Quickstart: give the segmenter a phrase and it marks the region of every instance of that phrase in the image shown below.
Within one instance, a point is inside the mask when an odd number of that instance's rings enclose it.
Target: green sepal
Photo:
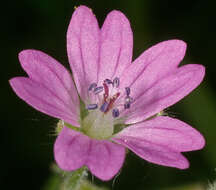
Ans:
[[[80,119],[81,121],[85,119],[84,118],[89,114],[89,111],[86,109],[85,104],[80,98]]]
[[[81,128],[73,126],[70,124],[65,122],[64,125],[65,126],[76,131],[81,131]]]
[[[114,134],[116,134],[122,130],[127,126],[124,124],[118,123],[120,124],[115,124],[114,127]]]

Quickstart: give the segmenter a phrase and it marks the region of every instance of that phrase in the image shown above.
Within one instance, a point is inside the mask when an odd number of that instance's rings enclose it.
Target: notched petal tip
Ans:
[[[92,9],[91,9],[88,7],[84,5],[79,5],[81,6],[76,7],[74,12],[73,15],[73,16],[82,15],[82,16],[89,15],[94,15],[95,16],[93,13]]]
[[[180,58],[183,59],[185,55],[187,47],[187,45],[184,41],[177,39],[174,39],[170,40],[164,41],[156,45],[157,47],[157,45],[161,45],[161,47],[165,47],[170,49],[171,52],[172,50],[172,53],[173,51],[172,56],[182,57]]]
[[[18,57],[18,58],[23,69],[24,70],[26,71],[30,78],[31,78],[30,70],[34,69],[35,67],[36,64],[38,68],[40,64],[43,65],[47,64],[46,65],[50,64],[54,62],[58,62],[53,58],[51,57],[47,54],[39,50],[31,49],[26,49],[19,52]]]
[[[195,146],[194,144],[195,147],[192,151],[200,150],[204,148],[206,143],[205,139],[199,132],[200,137],[199,135],[199,142],[196,142]]]
[[[33,55],[39,51],[32,49],[27,49],[25,50],[21,50],[23,51],[19,52],[18,57],[20,63],[23,69],[25,70],[25,65],[30,64],[33,59],[32,60],[32,55]]]
[[[35,54],[40,54],[38,53],[42,54],[46,54],[42,52],[43,51],[32,49],[24,49],[26,50],[21,50],[23,51],[19,52],[18,56],[19,60],[21,63],[27,59],[25,58],[29,58],[27,57],[31,56]]]
[[[185,43],[183,40],[175,39],[169,39],[171,40],[167,40],[163,42],[167,43],[165,42],[170,43],[178,47],[181,47],[182,49],[186,49],[187,47],[186,41]]]
[[[8,81],[10,85],[14,91],[14,92],[16,92],[15,89],[16,88],[16,83],[17,83],[17,81],[19,80],[20,77],[15,77],[10,79],[11,79]],[[18,79],[18,80],[17,79]]]
[[[125,14],[118,10],[114,10],[108,13],[104,22],[105,23],[109,26],[110,24],[111,26],[115,24],[122,25],[122,27],[124,26],[127,28],[122,28],[122,30],[124,29],[125,31],[123,32],[127,32],[130,35],[132,35],[132,32],[129,20],[128,19],[125,15]],[[127,37],[131,38],[131,36],[129,36]],[[121,27],[119,26],[118,26],[116,27]],[[107,27],[106,30],[108,30]]]
[[[79,5],[81,6],[75,7],[75,11],[80,11],[81,10],[88,11],[92,11],[92,9],[84,5]]]
[[[191,146],[191,149],[184,151],[181,152],[186,152],[200,150],[204,148],[205,144],[206,144],[205,139],[201,133],[195,129],[193,128],[191,128],[191,139],[193,139]]]
[[[205,67],[202,65],[198,64],[194,64],[195,67],[196,65],[197,72],[196,70],[198,77],[199,75],[200,80],[202,81],[205,75]]]
[[[182,158],[183,159],[179,160],[180,161],[176,163],[176,167],[175,165],[174,167],[182,170],[187,169],[190,167],[190,164],[188,160],[180,153]]]
[[[204,78],[205,74],[205,67],[203,65],[197,64],[189,64],[185,65],[179,68],[180,70],[181,68],[183,72],[184,70],[187,75],[187,71],[188,73],[192,73],[191,76],[192,78],[193,76],[193,80],[191,80],[191,84],[194,84],[195,85],[194,89],[201,83]]]
[[[29,49],[25,49],[23,50],[20,52],[19,51],[18,57],[20,61],[26,57],[29,53],[33,53],[39,50]]]
[[[128,20],[126,16],[124,15],[125,14],[118,10],[114,10],[112,11],[107,14],[107,17],[114,18],[112,19],[120,18]]]

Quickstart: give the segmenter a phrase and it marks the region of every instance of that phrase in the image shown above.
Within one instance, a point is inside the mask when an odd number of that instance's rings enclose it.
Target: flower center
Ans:
[[[90,110],[94,110],[99,108],[101,112],[105,114],[112,110],[112,115],[114,118],[119,117],[122,105],[124,109],[129,109],[133,100],[133,99],[130,95],[130,88],[128,87],[125,88],[125,92],[123,92],[124,97],[123,100],[115,104],[119,98],[121,94],[119,90],[120,81],[118,77],[115,77],[113,81],[109,79],[105,79],[102,86],[97,86],[97,84],[93,83],[89,86],[88,90],[89,94],[95,102],[86,106],[86,109]],[[104,93],[103,94],[103,95],[100,94]]]
[[[82,123],[82,128],[85,134],[93,138],[98,139],[105,139],[110,137],[113,135],[115,128],[114,130],[115,125],[123,124],[123,120],[121,116],[121,111],[130,108],[133,101],[132,97],[130,95],[130,88],[126,87],[124,91],[120,91],[119,87],[120,85],[120,81],[118,77],[117,77],[112,80],[108,79],[103,80],[103,85],[99,86],[95,83],[92,83],[88,88],[89,99],[91,103],[86,105],[86,109],[87,109],[89,113],[84,119]]]

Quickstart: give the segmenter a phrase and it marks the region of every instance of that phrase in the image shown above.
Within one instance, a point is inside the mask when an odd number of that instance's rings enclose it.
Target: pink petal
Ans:
[[[126,69],[121,77],[121,87],[123,88],[127,87],[131,87],[131,96],[136,99],[139,95],[151,87],[155,83],[171,73],[175,70],[183,58],[185,54],[186,48],[186,43],[180,40],[169,40],[157,44],[147,50],[140,56]]]
[[[54,148],[55,159],[60,168],[70,171],[81,167],[85,165],[89,168],[92,174],[99,178],[103,180],[108,180],[115,176],[122,166],[125,156],[125,148],[117,144],[112,143],[106,140],[95,140],[88,137],[80,133],[67,128],[64,128],[59,135],[56,140]]]
[[[103,180],[109,180],[115,176],[118,172],[122,166],[125,158],[125,149],[123,146],[116,144],[110,142],[105,140],[102,141],[92,140],[91,148],[90,148],[88,160],[87,165],[92,173],[99,178]]]
[[[125,15],[119,11],[111,11],[107,16],[101,30],[100,52],[100,56],[99,79],[99,83],[102,83],[104,79],[109,78],[107,79],[111,79],[114,77],[120,77],[124,69],[130,65],[132,57],[133,40],[133,36],[129,22]]]
[[[74,125],[79,125],[77,121],[79,113],[79,101],[77,93],[70,74],[65,68],[54,59],[42,52],[35,50],[23,50],[19,55],[19,59],[22,66],[29,76],[29,78],[19,77],[14,78],[9,81],[13,89],[19,97],[38,110],[47,114],[51,116],[66,120],[67,121]]]
[[[192,64],[186,65],[181,67],[177,69],[171,74],[158,81],[154,84],[147,90],[141,94],[136,98],[134,103],[131,106],[130,112],[124,113],[128,115],[127,123],[134,123],[142,121],[168,107],[172,105],[180,100],[187,95],[199,85],[203,79],[205,72],[205,68],[201,65]]]
[[[34,81],[31,79],[24,77],[16,77],[10,80],[10,84],[13,89],[17,95],[18,96],[27,103],[39,111],[40,111],[53,117],[61,119],[75,126],[79,126],[78,121],[78,116],[74,114],[72,108],[71,110],[67,101],[66,103],[63,99],[53,92],[48,88],[42,84]]]
[[[87,95],[87,90],[90,84],[97,81],[98,64],[99,56],[99,27],[96,19],[94,15],[90,9],[84,6],[79,6],[75,11],[72,16],[68,29],[67,34],[67,50],[69,61],[73,74],[78,91],[82,99],[86,101]]]
[[[170,150],[174,152],[184,152],[189,151],[198,150],[204,147],[205,141],[202,135],[196,130],[187,124],[179,120],[168,117],[162,116],[158,116],[158,117],[136,124],[126,128],[118,134],[117,134],[116,138],[119,138],[123,140],[131,139],[135,139],[138,141],[142,141],[143,143],[147,142],[149,144],[153,144],[161,146]]]
[[[126,139],[115,139],[115,142],[119,143],[128,148],[136,154],[142,158],[150,162],[161,165],[165,166],[174,167],[181,169],[185,169],[189,167],[189,164],[187,160],[181,153],[170,150],[166,147],[161,146],[156,144],[150,143],[146,141],[140,141],[140,139],[138,139],[129,137]]]
[[[65,126],[57,138],[54,145],[54,153],[55,159],[59,167],[64,170],[68,171],[75,170],[83,166],[86,162],[88,158],[89,148],[91,145],[91,141],[87,136],[83,135],[80,133],[70,129],[66,127]]]

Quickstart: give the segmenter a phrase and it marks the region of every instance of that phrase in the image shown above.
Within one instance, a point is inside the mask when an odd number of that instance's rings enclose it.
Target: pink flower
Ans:
[[[189,167],[188,160],[180,153],[203,148],[205,141],[200,133],[182,121],[160,114],[161,111],[177,102],[188,94],[199,85],[204,76],[205,70],[202,65],[191,64],[178,67],[185,54],[186,44],[179,40],[171,40],[162,42],[150,48],[132,62],[132,55],[133,41],[131,28],[128,20],[120,11],[113,11],[109,13],[101,29],[94,15],[90,9],[84,6],[80,6],[74,11],[67,33],[67,51],[76,87],[75,87],[70,73],[60,64],[56,60],[37,50],[24,50],[19,55],[20,64],[27,73],[29,77],[16,77],[10,80],[10,84],[17,95],[37,110],[63,121],[65,125],[56,140],[54,147],[55,160],[60,168],[69,171],[75,170],[86,165],[93,174],[103,180],[109,180],[117,173],[122,166],[125,158],[125,146],[142,158],[150,162],[162,165],[184,169]],[[85,104],[85,108],[81,107],[78,95]]]

